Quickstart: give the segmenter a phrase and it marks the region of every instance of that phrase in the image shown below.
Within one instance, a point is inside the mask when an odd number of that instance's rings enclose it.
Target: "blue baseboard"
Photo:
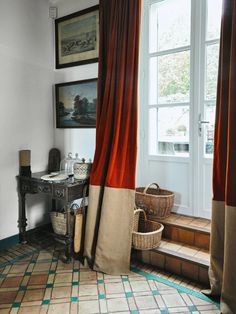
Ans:
[[[10,237],[0,240],[0,251],[7,249],[8,249],[13,246],[19,243],[19,234],[15,234],[17,235],[14,235]]]

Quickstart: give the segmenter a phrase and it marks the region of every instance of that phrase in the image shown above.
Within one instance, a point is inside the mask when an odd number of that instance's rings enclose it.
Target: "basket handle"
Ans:
[[[134,210],[134,215],[140,212],[142,212],[144,215],[145,222],[147,219],[146,213],[143,209],[139,208]]]
[[[151,186],[156,186],[157,190],[161,189],[160,188],[158,184],[156,183],[152,183],[147,186],[146,187],[143,192],[145,195],[147,191]]]

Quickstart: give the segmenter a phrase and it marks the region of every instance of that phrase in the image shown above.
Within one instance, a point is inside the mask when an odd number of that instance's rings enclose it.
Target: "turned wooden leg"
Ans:
[[[19,217],[18,221],[19,235],[19,242],[24,244],[27,243],[26,236],[26,230],[27,222],[25,208],[25,197],[26,197],[25,193],[19,193]]]

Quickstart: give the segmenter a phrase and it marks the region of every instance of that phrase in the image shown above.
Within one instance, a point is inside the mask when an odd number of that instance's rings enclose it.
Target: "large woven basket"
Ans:
[[[157,247],[160,245],[162,234],[164,227],[163,225],[157,222],[153,221],[147,219],[145,211],[141,209],[136,209],[134,212],[134,223],[132,235],[132,246],[134,249],[141,250],[149,250]],[[139,219],[140,213],[143,213],[144,217],[144,219]]]
[[[169,216],[174,203],[174,193],[170,191],[162,189],[155,183],[150,183],[146,188],[142,187],[136,188],[135,198],[136,206],[145,210],[148,215],[148,216],[159,219],[163,219]],[[155,188],[151,187],[155,185]]]

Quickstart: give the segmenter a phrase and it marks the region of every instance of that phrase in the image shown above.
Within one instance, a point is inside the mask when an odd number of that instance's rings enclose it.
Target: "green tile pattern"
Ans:
[[[80,264],[79,260],[74,260],[69,264],[64,264],[60,258],[60,251],[56,245],[42,238],[42,243],[50,243],[46,247],[37,242],[29,245],[18,245],[0,254],[0,310],[15,313],[24,313],[24,309],[27,305],[27,311],[47,313],[98,313],[128,312],[132,314],[143,313],[154,313],[166,314],[171,312],[206,313],[212,312],[220,313],[217,305],[205,296],[188,288],[169,280],[164,276],[158,276],[152,273],[143,265],[132,267],[130,276],[113,276],[92,271],[85,265]]]
[[[12,308],[19,308],[21,306],[21,302],[15,302],[12,304]]]

